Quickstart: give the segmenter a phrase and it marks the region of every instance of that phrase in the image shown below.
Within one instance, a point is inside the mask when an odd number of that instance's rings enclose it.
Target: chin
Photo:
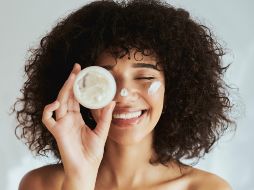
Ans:
[[[109,133],[108,140],[109,141],[111,141],[117,144],[126,146],[139,144],[140,143],[144,140],[150,140],[152,136],[152,134],[151,132],[145,135],[146,134],[128,133],[128,132],[120,134],[117,134],[113,132],[111,133]]]

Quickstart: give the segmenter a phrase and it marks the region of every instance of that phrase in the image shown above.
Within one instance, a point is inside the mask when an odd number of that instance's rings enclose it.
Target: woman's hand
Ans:
[[[73,93],[73,85],[76,75],[80,72],[81,68],[79,64],[75,64],[73,69],[59,93],[56,101],[46,106],[45,107],[43,112],[42,121],[55,138],[57,142],[66,175],[69,176],[81,176],[85,175],[88,177],[93,169],[96,176],[96,174],[103,156],[105,143],[107,138],[108,133],[112,117],[112,112],[116,103],[112,101],[109,105],[102,109],[101,116],[95,129],[91,130],[85,123],[80,112],[80,105],[76,100]],[[55,112],[56,118],[53,118],[53,112]]]

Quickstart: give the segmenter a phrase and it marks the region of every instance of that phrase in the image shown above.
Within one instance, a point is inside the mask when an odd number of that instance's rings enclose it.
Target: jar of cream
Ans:
[[[115,95],[116,91],[116,83],[114,78],[110,72],[102,67],[96,66],[89,66],[79,72],[74,82],[73,88],[74,94],[75,97],[80,104],[85,107],[91,109],[98,109],[104,107],[112,101]]]

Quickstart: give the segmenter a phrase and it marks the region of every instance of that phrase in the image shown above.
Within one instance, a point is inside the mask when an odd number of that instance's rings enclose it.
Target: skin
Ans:
[[[153,130],[159,119],[162,111],[165,87],[164,80],[164,73],[155,69],[144,67],[144,64],[156,65],[156,61],[155,57],[138,55],[143,58],[137,62],[134,58],[134,51],[131,51],[129,60],[127,55],[120,59],[115,60],[111,55],[105,52],[98,58],[96,64],[106,68],[112,73],[117,82],[117,93],[112,103],[104,108],[97,110],[91,110],[93,116],[97,123],[97,128],[93,131],[89,130],[83,121],[79,112],[79,104],[75,100],[71,91],[73,82],[76,74],[80,71],[80,66],[76,65],[60,92],[56,101],[51,104],[46,106],[42,120],[56,139],[62,157],[63,165],[55,165],[45,166],[34,170],[25,175],[20,184],[19,190],[41,189],[46,190],[52,189],[57,190],[65,189],[70,184],[83,184],[79,181],[85,182],[83,186],[68,189],[80,189],[86,185],[89,181],[96,180],[96,183],[86,188],[87,189],[106,190],[104,189],[117,190],[139,190],[143,189],[154,190],[173,190],[177,189],[182,190],[230,190],[229,185],[222,179],[215,175],[189,166],[177,165],[175,162],[169,163],[168,167],[160,164],[156,165],[151,165],[148,160],[155,155],[152,146],[152,138]],[[120,120],[112,119],[112,114],[118,113],[125,113],[134,110],[146,110],[141,119],[133,123]],[[162,84],[155,95],[149,95],[147,91],[151,83],[156,80]],[[121,96],[119,91],[123,88],[128,88],[128,96]],[[56,113],[56,121],[51,117],[54,110]],[[138,63],[141,63],[138,68],[133,65]],[[153,79],[144,79],[144,77],[153,77]],[[77,180],[70,179],[73,175]],[[72,147],[76,147],[74,151]]]

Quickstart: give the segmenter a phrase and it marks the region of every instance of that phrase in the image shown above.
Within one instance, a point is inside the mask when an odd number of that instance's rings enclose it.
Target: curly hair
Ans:
[[[19,123],[16,128],[16,134],[18,138],[24,139],[30,150],[37,154],[46,156],[50,152],[61,161],[59,151],[55,139],[43,124],[41,120],[44,107],[56,99],[59,91],[67,78],[74,64],[78,61],[82,68],[95,64],[97,57],[108,48],[112,55],[118,58],[129,53],[132,48],[144,54],[149,50],[157,55],[165,76],[165,96],[163,112],[154,130],[153,147],[157,156],[153,163],[165,164],[172,160],[179,161],[183,159],[201,158],[212,149],[214,144],[234,122],[227,114],[233,106],[228,97],[228,85],[223,81],[223,76],[229,65],[223,68],[222,57],[226,52],[217,41],[209,28],[193,20],[186,10],[174,7],[165,2],[154,0],[136,0],[116,2],[108,0],[103,0],[90,3],[73,12],[55,25],[51,32],[42,38],[38,47],[30,49],[30,54],[25,66],[26,81],[21,89],[22,97],[17,99],[13,107],[17,119]],[[81,107],[81,113],[85,121],[92,129],[96,126],[88,109]]]

